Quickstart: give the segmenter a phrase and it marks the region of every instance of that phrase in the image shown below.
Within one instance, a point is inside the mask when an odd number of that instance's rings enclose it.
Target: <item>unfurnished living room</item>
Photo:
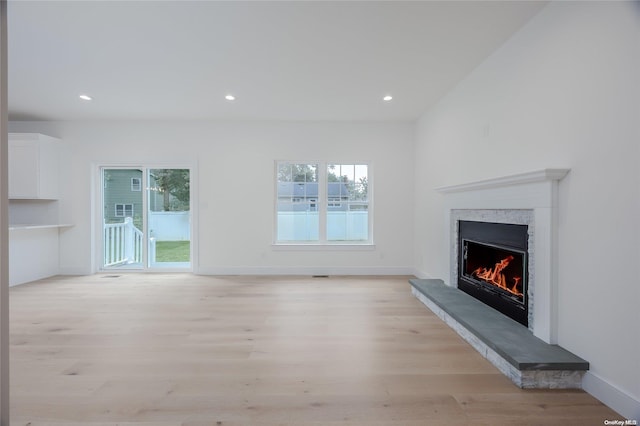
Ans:
[[[0,2],[0,426],[125,425],[155,426],[282,425],[637,425],[640,420],[640,244],[640,1],[21,1]]]

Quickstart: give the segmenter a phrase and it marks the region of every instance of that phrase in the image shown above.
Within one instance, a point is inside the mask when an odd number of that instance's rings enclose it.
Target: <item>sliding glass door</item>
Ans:
[[[114,168],[101,168],[101,175],[103,192],[102,201],[103,222],[102,233],[102,269],[164,269],[187,270],[191,268],[191,221],[190,170],[182,168]]]
[[[148,199],[148,207],[147,212],[149,227],[149,245],[148,268],[190,268],[191,250],[191,222],[190,199],[190,169],[148,169],[148,183],[147,189]]]

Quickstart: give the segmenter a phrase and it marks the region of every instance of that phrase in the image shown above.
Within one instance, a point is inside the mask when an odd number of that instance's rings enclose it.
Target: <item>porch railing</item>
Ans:
[[[142,263],[143,232],[136,228],[131,217],[126,217],[124,223],[104,224],[104,266],[114,266],[135,263]]]

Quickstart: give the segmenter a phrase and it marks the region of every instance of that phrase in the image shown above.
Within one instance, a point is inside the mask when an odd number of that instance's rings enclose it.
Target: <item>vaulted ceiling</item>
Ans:
[[[282,2],[260,1],[13,1],[8,3],[9,117],[13,120],[191,120],[415,120],[543,8],[546,2],[472,1],[468,2],[444,1],[319,1]],[[81,93],[93,97],[90,102],[78,98]],[[391,101],[382,101],[385,95],[394,96]],[[226,95],[236,96],[234,101],[225,100]]]

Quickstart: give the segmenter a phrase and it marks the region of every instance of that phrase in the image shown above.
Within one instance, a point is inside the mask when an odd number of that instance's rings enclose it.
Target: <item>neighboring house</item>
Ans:
[[[318,182],[278,182],[278,211],[318,211]],[[349,208],[349,191],[347,185],[342,182],[330,182],[327,186],[327,197],[328,201],[327,208],[330,211],[347,211]]]
[[[104,219],[105,223],[118,223],[123,222],[125,217],[140,218],[142,214],[143,205],[142,186],[142,171],[133,169],[109,169],[104,171],[103,183],[104,187],[104,197],[103,201],[104,211]]]
[[[137,227],[141,228],[141,221],[143,205],[142,182],[142,171],[135,169],[108,169],[104,171],[104,197],[103,201],[104,209],[104,217],[105,223],[119,223],[123,222],[125,217],[132,217]],[[164,211],[164,193],[159,189],[153,174],[149,178],[149,183],[150,189],[148,199],[150,211]],[[171,193],[169,196],[172,203],[175,202],[175,198]]]

